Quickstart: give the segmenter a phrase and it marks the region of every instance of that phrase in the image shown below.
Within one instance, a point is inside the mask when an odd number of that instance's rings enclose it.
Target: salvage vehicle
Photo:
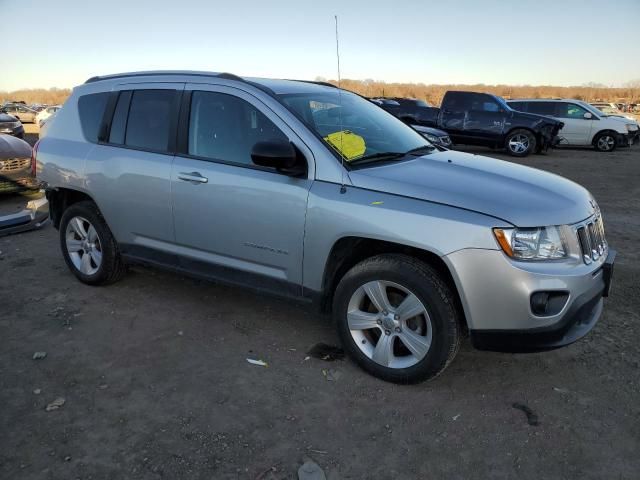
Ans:
[[[610,287],[615,253],[606,242],[601,211],[589,191],[561,177],[508,162],[435,147],[414,130],[368,100],[337,87],[301,81],[243,78],[224,73],[170,71],[131,73],[92,78],[76,88],[34,149],[40,178],[45,182],[52,223],[58,229],[62,255],[71,272],[86,285],[105,285],[123,278],[128,263],[141,263],[293,298],[332,313],[345,349],[363,369],[387,381],[410,383],[436,377],[450,364],[467,332],[476,348],[506,351],[540,351],[568,345],[587,334],[599,320]]]
[[[562,121],[564,125],[558,134],[560,145],[579,146],[591,146],[600,152],[611,152],[618,146],[628,146],[634,143],[640,134],[640,130],[637,122],[618,116],[610,116],[586,102],[573,99],[520,99],[508,101],[509,105],[517,110],[547,116]]]
[[[35,162],[32,156],[32,147],[26,142],[18,138],[8,135],[0,134],[0,194],[9,193],[27,190],[36,190],[40,187],[36,179],[35,170]]]
[[[36,115],[35,122],[40,126],[42,126],[46,120],[57,112],[61,108],[60,104],[55,106],[51,106],[44,108]]]
[[[35,118],[38,112],[24,105],[20,104],[11,104],[3,107],[0,111],[8,114],[15,117],[23,123],[35,123]]]
[[[24,127],[20,120],[8,114],[0,112],[0,134],[11,135],[17,137],[21,139],[24,138]]]
[[[550,120],[544,117],[515,111],[499,96],[483,93],[456,91],[449,91],[445,94],[440,108],[424,106],[411,102],[381,103],[380,106],[397,117],[408,123],[437,128],[446,131],[454,143],[487,146],[493,148],[504,148],[511,156],[524,157],[534,152],[539,153],[553,146],[557,133],[562,126],[561,122]]]

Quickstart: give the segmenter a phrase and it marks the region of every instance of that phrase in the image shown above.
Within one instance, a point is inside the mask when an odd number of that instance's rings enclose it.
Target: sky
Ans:
[[[0,0],[4,47],[0,67],[0,91],[27,88],[73,87],[94,75],[156,69],[180,69],[228,72],[243,76],[304,79],[337,78],[334,14],[339,16],[341,78],[395,82],[451,84],[581,85],[591,81],[617,87],[640,78],[640,0],[480,0],[476,1],[388,0],[267,0],[255,1],[183,0],[167,2],[160,0]]]

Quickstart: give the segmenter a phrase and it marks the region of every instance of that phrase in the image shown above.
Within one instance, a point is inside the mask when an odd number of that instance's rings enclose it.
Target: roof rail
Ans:
[[[97,82],[98,81],[114,79],[132,77],[158,76],[187,75],[192,76],[213,77],[246,82],[243,78],[230,73],[222,72],[224,73],[193,71],[144,71],[142,72],[131,72],[109,75],[92,77],[85,81],[85,84]]]
[[[341,88],[331,83],[322,81],[301,80],[291,79],[286,79],[289,81],[293,81],[306,83],[313,84],[335,88]]]

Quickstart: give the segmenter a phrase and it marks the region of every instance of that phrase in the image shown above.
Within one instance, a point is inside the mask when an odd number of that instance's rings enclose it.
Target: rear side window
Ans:
[[[163,152],[168,150],[172,116],[174,102],[177,94],[176,90],[135,90],[132,95],[125,135],[125,145],[142,149]]]
[[[87,140],[93,143],[97,143],[98,136],[110,92],[103,92],[101,93],[90,94],[79,97],[78,104],[81,126],[84,135]]]
[[[526,112],[527,110],[527,103],[525,102],[517,102],[512,101],[508,102],[508,104],[512,109],[517,111]]]
[[[528,112],[540,115],[553,116],[555,115],[556,103],[554,102],[530,102],[528,105]]]
[[[125,131],[127,123],[127,118],[129,109],[129,105],[131,97],[131,91],[121,91],[119,94],[110,129],[109,143],[120,144],[124,144],[125,138]]]

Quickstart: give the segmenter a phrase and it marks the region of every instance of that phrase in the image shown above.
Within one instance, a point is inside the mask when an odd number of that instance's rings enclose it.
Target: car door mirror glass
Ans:
[[[583,116],[584,118],[589,120],[592,119],[593,115],[589,112],[585,112]]]

